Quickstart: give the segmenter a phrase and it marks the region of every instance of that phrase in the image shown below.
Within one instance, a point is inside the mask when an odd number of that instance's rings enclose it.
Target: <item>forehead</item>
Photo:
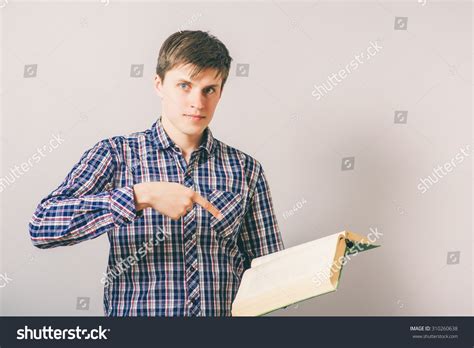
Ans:
[[[210,85],[215,84],[219,84],[222,82],[222,78],[218,74],[218,70],[214,68],[208,68],[201,70],[199,74],[190,78],[196,66],[189,64],[175,67],[166,72],[166,79],[179,80],[184,80],[199,84],[206,84]]]

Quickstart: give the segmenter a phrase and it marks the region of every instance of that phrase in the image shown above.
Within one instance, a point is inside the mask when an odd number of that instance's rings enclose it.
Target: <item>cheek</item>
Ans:
[[[178,93],[172,93],[174,94],[169,94],[169,97],[167,101],[168,107],[170,109],[177,109],[181,108],[186,105],[186,98]]]
[[[219,100],[218,98],[211,100],[209,104],[209,107],[213,110],[217,107]]]

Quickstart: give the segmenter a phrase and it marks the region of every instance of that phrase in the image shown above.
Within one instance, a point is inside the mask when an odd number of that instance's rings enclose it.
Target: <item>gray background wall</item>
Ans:
[[[430,176],[436,167],[452,160],[461,148],[472,143],[472,2],[362,1],[325,2],[131,3],[114,1],[68,2],[0,2],[2,23],[1,64],[1,178],[5,177],[15,165],[20,165],[59,132],[66,141],[50,152],[1,193],[1,245],[0,272],[13,280],[0,289],[0,315],[103,315],[101,275],[106,269],[108,242],[106,236],[74,246],[43,250],[33,248],[28,236],[28,222],[40,200],[60,184],[80,156],[97,141],[115,135],[148,129],[160,113],[160,103],[151,86],[159,47],[168,35],[180,29],[210,30],[227,45],[234,59],[231,74],[211,127],[217,138],[260,159],[267,173],[285,245],[289,247],[346,229],[367,235],[374,228],[383,234],[379,248],[357,256],[346,266],[338,291],[279,311],[271,315],[473,315],[472,228],[472,162],[470,156],[423,194],[417,187],[421,179]],[[340,71],[376,40],[383,49],[368,58],[318,101],[312,94],[315,85],[328,84],[327,77]],[[130,77],[131,64],[144,64],[143,77]],[[24,77],[25,65],[37,64],[36,77]],[[237,64],[249,64],[248,77],[237,76]],[[89,297],[89,309],[77,308],[77,297]],[[354,157],[354,166],[342,171],[342,158]],[[406,116],[395,116],[396,111],[408,111]],[[292,216],[286,213],[298,205]],[[451,259],[448,252],[460,252]]]

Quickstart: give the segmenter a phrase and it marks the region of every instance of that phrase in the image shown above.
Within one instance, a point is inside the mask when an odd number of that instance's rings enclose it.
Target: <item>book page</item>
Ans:
[[[335,290],[329,279],[331,275],[330,269],[334,260],[338,238],[341,233],[337,233],[332,235],[269,255],[264,262],[257,262],[255,267],[250,268],[244,273],[241,284],[233,304],[232,315],[259,315],[302,300]]]
[[[295,246],[270,254],[259,257],[252,260],[251,264],[251,268],[256,267],[264,263],[284,256],[288,254],[297,253],[303,249],[310,248],[313,244],[318,243],[323,243],[328,238],[344,233],[345,232],[340,232],[335,234],[311,241]]]

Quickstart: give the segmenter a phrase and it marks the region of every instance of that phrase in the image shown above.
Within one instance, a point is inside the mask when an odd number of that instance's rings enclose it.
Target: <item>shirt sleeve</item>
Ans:
[[[33,245],[39,248],[48,248],[76,244],[83,241],[95,238],[117,226],[121,226],[131,222],[143,215],[142,211],[136,212],[134,199],[133,186],[114,188],[113,181],[115,171],[117,166],[108,141],[104,140],[85,152],[81,159],[74,167],[60,186],[40,202],[29,224],[29,232]]]
[[[241,237],[249,263],[254,258],[273,253],[284,249],[284,246],[276,217],[274,211],[270,190],[262,167],[260,166],[259,172],[253,196],[252,197],[242,225]]]

